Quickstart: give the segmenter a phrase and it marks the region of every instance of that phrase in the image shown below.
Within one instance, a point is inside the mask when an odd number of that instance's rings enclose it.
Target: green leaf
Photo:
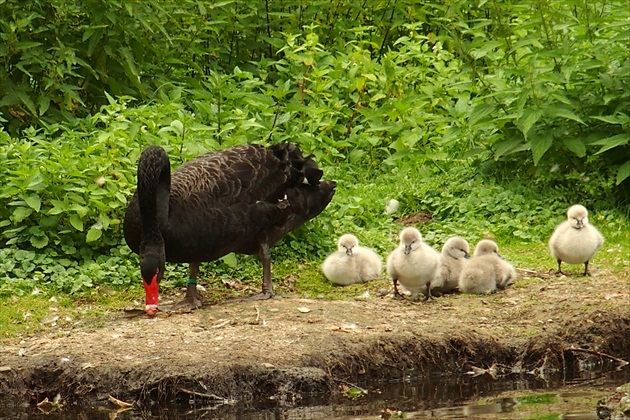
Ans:
[[[527,138],[528,133],[535,123],[539,120],[543,113],[540,109],[535,109],[529,108],[524,110],[522,116],[517,120],[516,124],[519,129],[523,134]]]
[[[626,145],[630,140],[630,133],[619,134],[614,136],[603,139],[597,141],[592,143],[594,145],[600,145],[603,147],[599,151],[595,153],[597,155],[602,153],[613,148]]]
[[[49,238],[45,235],[41,236],[36,236],[34,235],[29,238],[30,242],[34,247],[39,249],[43,248],[47,246],[49,242]]]
[[[616,185],[618,185],[622,183],[626,178],[630,177],[630,161],[627,161],[620,167],[617,173],[616,180]]]
[[[87,214],[89,210],[88,208],[79,204],[75,203],[70,206],[69,209],[70,210],[76,211],[77,215],[81,218],[85,217]]]
[[[28,206],[35,210],[37,212],[39,212],[41,208],[41,199],[36,195],[32,195],[25,197],[24,200]]]
[[[177,132],[180,136],[182,136],[184,132],[184,127],[182,122],[176,119],[177,120],[173,120],[170,124],[171,127],[174,127]]]
[[[38,116],[43,116],[49,108],[50,106],[50,98],[46,96],[40,96],[38,100],[39,109],[38,112]]]
[[[480,120],[486,116],[492,113],[495,109],[495,107],[487,104],[480,104],[475,107],[470,115],[469,119],[470,125],[474,125]]]
[[[565,147],[569,150],[574,153],[579,157],[584,157],[586,154],[586,147],[584,143],[580,140],[576,138],[572,138],[570,139],[565,139],[564,142]]]
[[[93,226],[89,229],[87,234],[86,237],[86,242],[90,243],[95,241],[99,239],[102,235],[102,230]]]
[[[75,229],[79,231],[83,231],[83,222],[79,215],[77,214],[72,214],[69,219],[70,223]]]
[[[549,135],[541,136],[535,135],[537,136],[531,136],[529,141],[530,145],[533,155],[534,164],[537,165],[539,161],[546,152],[551,146],[553,142],[553,138]]]
[[[237,259],[235,254],[234,253],[230,253],[221,258],[222,261],[231,268],[235,268],[237,265]]]
[[[30,96],[23,92],[17,92],[18,97],[19,97],[22,102],[28,109],[31,114],[31,115],[35,116],[37,115],[37,111],[35,105]]]
[[[585,125],[581,118],[572,111],[566,108],[556,106],[551,106],[545,109],[545,115],[551,117],[559,117],[575,121]]]
[[[494,145],[494,159],[497,160],[502,156],[511,154],[521,143],[518,138],[512,138],[499,142]]]
[[[622,124],[620,125],[626,124],[630,122],[630,118],[628,115],[624,114],[615,114],[617,115],[601,116],[593,116],[592,118],[611,124]]]
[[[484,42],[482,47],[477,49],[474,49],[470,50],[470,54],[473,58],[478,59],[483,57],[487,55],[487,53],[493,50],[501,45],[500,42],[496,41],[487,41],[489,42]]]
[[[32,214],[33,210],[31,208],[25,207],[17,207],[13,212],[12,218],[13,218],[14,223],[19,223],[23,221],[25,219]]]

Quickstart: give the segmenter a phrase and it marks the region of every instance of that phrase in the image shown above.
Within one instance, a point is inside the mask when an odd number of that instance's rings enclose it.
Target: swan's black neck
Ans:
[[[168,224],[169,202],[171,177],[169,157],[160,146],[150,146],[142,152],[138,166],[138,181],[137,190],[142,227],[142,241],[147,245],[163,242],[161,232]]]

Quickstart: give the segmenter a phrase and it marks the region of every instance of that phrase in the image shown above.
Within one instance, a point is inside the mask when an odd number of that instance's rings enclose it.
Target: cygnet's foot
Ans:
[[[393,294],[393,298],[396,300],[405,300],[405,297],[401,294],[400,293],[397,289],[395,289]]]
[[[169,308],[170,311],[187,310],[194,310],[202,307],[202,302],[201,297],[196,287],[196,284],[192,283],[187,285],[186,295],[184,299],[180,302],[173,305]]]

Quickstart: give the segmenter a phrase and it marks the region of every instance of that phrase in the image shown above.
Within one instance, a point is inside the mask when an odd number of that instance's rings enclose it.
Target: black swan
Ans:
[[[332,199],[337,184],[333,181],[320,181],[323,173],[310,156],[305,157],[296,145],[284,143],[267,147],[259,145],[241,145],[201,155],[182,165],[171,174],[169,157],[162,147],[148,146],[139,158],[137,189],[127,208],[124,224],[124,234],[127,244],[140,258],[140,269],[146,293],[145,313],[153,316],[158,310],[158,285],[164,274],[165,262],[189,263],[190,276],[185,299],[174,307],[194,309],[202,305],[196,286],[196,277],[201,262],[215,260],[231,252],[258,255],[263,265],[263,292],[250,299],[267,299],[273,296],[271,273],[270,248],[286,234],[322,212]]]

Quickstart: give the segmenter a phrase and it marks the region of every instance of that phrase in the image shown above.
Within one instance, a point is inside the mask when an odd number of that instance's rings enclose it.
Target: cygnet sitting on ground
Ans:
[[[473,293],[478,294],[491,293],[499,289],[504,289],[514,283],[516,276],[516,272],[513,266],[502,258],[498,252],[498,245],[493,241],[485,239],[477,244],[474,257],[465,264],[461,272],[459,280],[459,290],[463,293]]]
[[[398,290],[398,282],[411,293],[411,298],[416,299],[422,292],[425,296],[425,300],[430,299],[430,284],[438,276],[440,267],[440,253],[422,241],[421,233],[415,228],[411,227],[407,227],[401,231],[399,236],[400,240],[399,246],[390,253],[387,259],[387,272],[393,281],[394,287],[394,297],[397,299],[404,299]]]
[[[452,292],[456,290],[458,286],[460,274],[463,266],[469,258],[469,245],[466,240],[457,236],[448,239],[444,245],[440,257],[440,274],[431,284],[431,294],[434,296],[439,296],[442,294]]]
[[[556,274],[564,274],[561,269],[561,264],[563,261],[570,264],[585,264],[584,275],[591,275],[588,271],[588,264],[594,255],[604,243],[604,239],[600,232],[593,226],[589,222],[587,209],[581,205],[572,205],[567,212],[567,220],[558,225],[551,236],[549,243],[551,254],[558,262],[558,269]]]
[[[371,249],[360,246],[357,237],[351,234],[344,234],[338,240],[338,250],[327,257],[322,265],[322,270],[326,278],[334,284],[344,286],[376,279],[380,276],[382,268],[382,260],[380,256]]]

